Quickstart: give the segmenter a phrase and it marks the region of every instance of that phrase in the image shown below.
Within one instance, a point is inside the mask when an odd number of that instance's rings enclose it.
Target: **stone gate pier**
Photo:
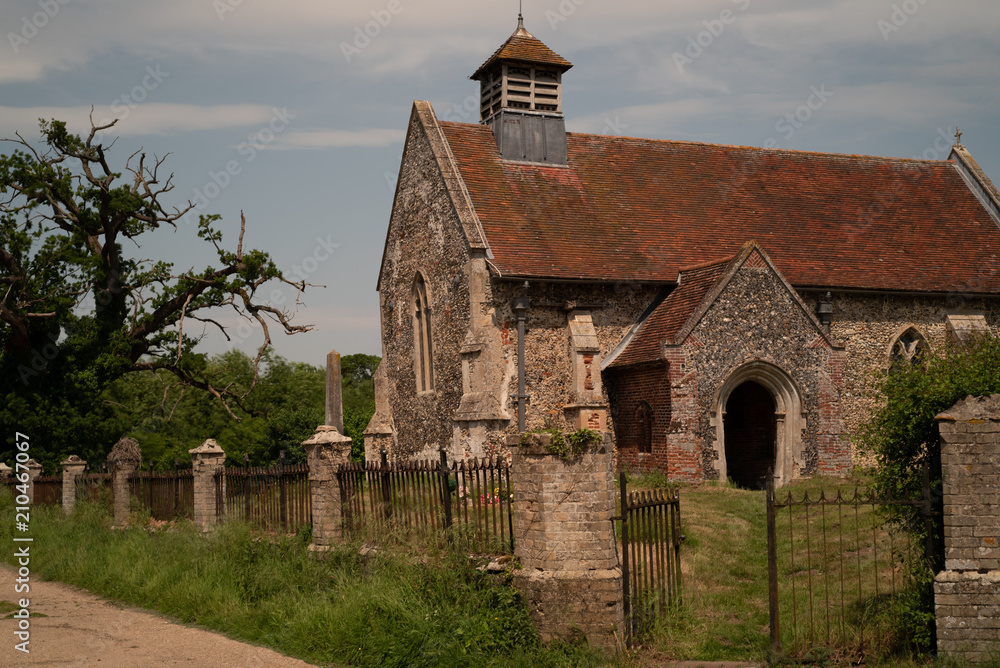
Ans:
[[[526,434],[526,445],[513,447],[511,482],[515,499],[514,510],[515,554],[522,568],[514,573],[514,583],[528,601],[535,622],[544,640],[561,639],[570,641],[584,637],[590,644],[615,650],[624,636],[623,585],[611,519],[615,512],[612,446],[610,435],[605,433],[602,442],[590,443],[582,454],[565,461],[545,448],[552,438],[550,434]]]
[[[937,416],[941,436],[944,503],[943,512],[945,539],[945,569],[936,576],[934,586],[938,649],[940,654],[978,664],[1000,654],[1000,394],[989,397],[969,397]]]

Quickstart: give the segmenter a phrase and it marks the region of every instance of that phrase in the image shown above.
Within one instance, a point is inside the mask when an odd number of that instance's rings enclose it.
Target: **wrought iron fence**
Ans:
[[[918,588],[930,586],[929,571],[933,558],[933,542],[915,538],[913,532],[890,517],[893,509],[915,505],[929,525],[931,519],[930,488],[925,483],[924,498],[917,500],[884,499],[856,487],[846,492],[808,494],[795,499],[790,491],[779,498],[771,478],[767,490],[767,515],[771,656],[803,656],[819,645],[856,660],[905,648],[913,630],[900,625],[898,616],[903,607],[903,597],[919,595]]]
[[[511,489],[508,463],[503,458],[475,459],[448,464],[443,450],[437,465],[428,461],[388,464],[383,453],[382,462],[352,463],[341,466],[337,474],[341,489],[343,526],[346,532],[355,534],[368,530],[389,531],[431,539],[445,536],[454,544],[481,554],[511,554],[514,548]]]
[[[193,519],[193,504],[194,500],[193,473],[192,469],[179,469],[175,467],[172,471],[163,472],[147,471],[135,471],[128,477],[130,496],[138,501],[141,507],[149,509],[151,516],[158,520],[172,520],[178,518]]]
[[[651,625],[657,616],[671,606],[681,604],[681,575],[679,551],[681,542],[679,489],[675,488],[629,493],[625,471],[621,472],[619,480],[620,492],[620,515],[611,519],[620,522],[616,534],[621,549],[620,557],[623,579],[623,596],[627,646],[631,647]]]
[[[76,499],[78,502],[83,501],[95,501],[106,500],[110,502],[112,495],[112,474],[104,470],[99,471],[87,472],[76,478]]]
[[[33,483],[34,489],[34,505],[62,505],[62,476],[53,475],[51,476],[42,475],[35,478]]]
[[[34,505],[62,505],[62,477],[40,475],[33,480],[34,492]],[[14,475],[0,477],[0,486],[8,487],[15,498],[19,493],[17,487],[24,486]]]
[[[242,520],[272,531],[296,532],[302,527],[311,525],[311,503],[307,464],[284,465],[283,458],[281,464],[264,467],[226,467],[215,474],[216,503],[217,517]]]

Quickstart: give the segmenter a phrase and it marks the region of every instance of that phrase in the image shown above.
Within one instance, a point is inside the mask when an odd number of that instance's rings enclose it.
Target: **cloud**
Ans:
[[[400,129],[372,128],[351,131],[347,130],[331,130],[313,128],[309,129],[290,131],[281,135],[271,144],[266,148],[277,150],[316,150],[332,148],[361,147],[383,147],[403,142],[405,138],[405,131]]]
[[[155,103],[137,104],[133,107],[119,99],[106,106],[94,106],[93,119],[96,124],[103,124],[115,118],[120,120],[107,134],[117,136],[164,135],[203,130],[261,125],[266,124],[274,114],[273,107],[266,105],[240,104],[202,106],[189,104]],[[0,107],[0,135],[7,137],[19,132],[29,140],[38,128],[38,119],[55,119],[65,121],[69,130],[75,133],[88,133],[91,107],[57,107],[53,106],[11,107]]]

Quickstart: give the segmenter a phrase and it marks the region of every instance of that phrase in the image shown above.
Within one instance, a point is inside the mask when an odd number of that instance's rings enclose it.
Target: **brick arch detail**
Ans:
[[[774,483],[779,487],[791,481],[804,464],[804,444],[802,434],[805,429],[807,415],[803,409],[802,393],[797,383],[784,369],[770,362],[757,359],[736,368],[717,389],[713,399],[709,424],[714,427],[713,448],[716,454],[716,466],[720,481],[727,480],[724,424],[725,408],[732,391],[745,382],[752,381],[764,386],[775,400],[776,436]]]

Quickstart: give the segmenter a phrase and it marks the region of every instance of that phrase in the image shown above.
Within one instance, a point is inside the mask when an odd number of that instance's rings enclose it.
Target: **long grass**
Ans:
[[[140,527],[113,531],[107,505],[85,502],[67,519],[59,508],[35,507],[32,512],[31,534],[34,538],[31,567],[33,577],[67,582],[120,602],[150,609],[315,663],[366,666],[603,666],[603,657],[582,647],[542,647],[521,597],[505,577],[481,573],[463,554],[440,550],[417,562],[411,555],[380,551],[377,556],[360,556],[356,545],[334,550],[321,560],[307,552],[308,534],[280,538],[259,532],[244,524],[230,521],[206,537],[187,521],[155,533]],[[0,499],[0,540],[10,544],[14,517],[9,494]]]
[[[886,583],[895,578],[897,592],[905,590],[905,576],[898,561],[891,559],[890,539],[877,512],[869,506],[843,519],[835,511],[797,508],[779,510],[777,526],[780,607],[784,648],[796,661],[824,665],[849,665],[863,658],[867,665],[924,665],[933,661],[890,634],[901,632],[898,621],[891,618],[900,601],[888,600]],[[767,568],[766,493],[715,484],[683,487],[680,494],[682,527],[685,538],[680,550],[683,585],[683,605],[662,616],[644,640],[643,653],[652,660],[749,660],[767,663],[770,636]],[[822,490],[829,499],[840,488],[853,490],[854,482],[816,478],[792,485],[795,500],[807,493],[815,500]],[[630,483],[630,489],[659,487],[663,480],[638,478]],[[870,577],[879,576],[882,588],[877,596]],[[846,587],[840,588],[841,567],[847,575]],[[871,549],[866,540],[874,538],[878,550]],[[789,517],[794,517],[794,533],[789,533]],[[852,568],[864,577],[860,587]]]

